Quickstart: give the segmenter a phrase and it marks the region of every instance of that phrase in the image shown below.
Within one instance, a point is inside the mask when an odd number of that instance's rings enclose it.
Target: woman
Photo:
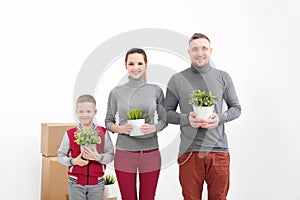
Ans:
[[[126,84],[116,87],[110,92],[105,122],[107,129],[114,133],[119,133],[117,138],[114,165],[117,178],[123,200],[128,200],[137,199],[136,180],[137,172],[139,175],[139,181],[140,185],[139,200],[153,200],[154,198],[161,165],[161,159],[158,147],[157,133],[167,126],[166,121],[166,113],[163,107],[164,99],[164,95],[162,89],[156,85],[145,83],[146,77],[145,73],[147,68],[147,56],[143,49],[134,48],[127,52],[125,58],[125,66],[129,74],[128,78],[129,80]],[[129,136],[134,127],[127,123],[127,114],[129,110],[134,108],[138,108],[146,115],[145,124],[140,127],[140,131],[144,134],[141,136]],[[115,118],[117,112],[119,115],[119,124],[116,124]],[[157,113],[159,121],[155,124],[155,110]]]

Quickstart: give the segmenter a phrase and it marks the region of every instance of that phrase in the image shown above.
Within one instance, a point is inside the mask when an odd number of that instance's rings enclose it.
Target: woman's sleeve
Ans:
[[[161,131],[162,130],[166,127],[167,127],[167,113],[164,107],[164,94],[161,88],[159,88],[157,100],[156,108],[158,116],[158,122],[159,123],[155,124],[157,132]]]
[[[108,131],[106,131],[105,135],[104,152],[103,152],[101,160],[99,162],[102,164],[107,164],[113,161],[114,157],[114,148]]]
[[[107,111],[105,121],[105,125],[108,130],[111,131],[111,126],[116,123],[115,114],[116,114],[117,108],[116,97],[114,93],[114,90],[112,90],[109,95],[109,96],[107,104]]]

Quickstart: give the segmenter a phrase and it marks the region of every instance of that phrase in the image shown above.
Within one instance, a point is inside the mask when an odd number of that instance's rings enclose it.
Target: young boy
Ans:
[[[58,153],[58,161],[64,165],[69,166],[69,172],[68,170],[69,180],[68,187],[70,200],[98,200],[103,199],[104,183],[103,174],[104,176],[105,165],[113,160],[114,156],[114,148],[109,134],[104,127],[97,126],[92,122],[97,112],[96,107],[96,102],[93,96],[89,95],[82,95],[77,99],[76,106],[76,113],[79,123],[79,125],[66,131],[62,140]],[[98,135],[101,139],[101,143],[96,145],[96,149],[88,150],[86,147],[82,153],[80,150],[80,146],[75,141],[75,133],[83,128],[93,129],[98,132]]]

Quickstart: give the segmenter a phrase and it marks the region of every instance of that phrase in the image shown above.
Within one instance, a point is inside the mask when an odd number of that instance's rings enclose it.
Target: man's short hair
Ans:
[[[210,44],[210,42],[209,38],[205,35],[201,33],[194,33],[194,35],[190,38],[189,43],[190,44],[193,40],[201,38],[207,39],[209,42]]]

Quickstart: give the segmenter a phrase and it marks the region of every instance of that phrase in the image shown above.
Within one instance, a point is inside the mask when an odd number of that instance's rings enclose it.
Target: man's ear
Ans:
[[[191,58],[191,51],[189,47],[187,50],[188,52],[188,54]]]

